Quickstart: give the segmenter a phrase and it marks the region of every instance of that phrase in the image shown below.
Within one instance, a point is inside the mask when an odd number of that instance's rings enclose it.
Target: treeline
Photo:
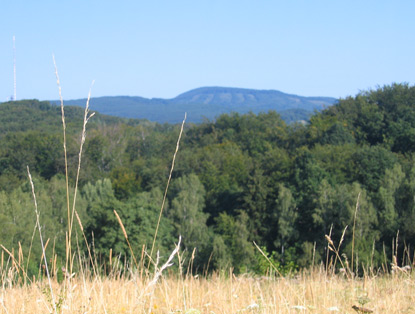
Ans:
[[[190,256],[196,248],[193,266],[196,270],[219,269],[231,266],[237,271],[263,272],[268,266],[251,242],[256,242],[282,270],[303,267],[326,259],[327,247],[325,236],[330,234],[335,243],[339,243],[342,233],[347,227],[341,251],[351,258],[353,232],[355,260],[360,264],[378,266],[391,258],[393,248],[398,244],[399,260],[412,258],[415,235],[415,88],[405,84],[394,84],[343,99],[320,113],[315,113],[308,124],[287,125],[276,112],[242,115],[236,114],[224,115],[198,125],[186,125],[179,149],[156,244],[162,255],[171,249],[178,236],[182,236],[183,246]],[[151,247],[180,126],[97,116],[92,118],[88,130],[81,167],[80,192],[76,206],[88,240],[101,260],[105,262],[111,252],[128,258],[130,252],[114,211],[120,215],[135,253],[139,256],[143,246]],[[62,131],[59,125],[60,109],[38,101],[25,101],[0,104],[1,115],[7,115],[18,107],[21,112],[33,111],[32,117],[50,112],[55,121],[38,119],[35,127],[28,128],[24,121],[17,126],[15,115],[3,120],[0,137],[0,240],[6,248],[27,252],[33,245],[33,268],[35,272],[41,254],[39,245],[31,242],[35,219],[29,185],[26,176],[26,165],[30,165],[35,181],[43,231],[51,243],[48,249],[63,257],[65,253],[65,234],[67,223]],[[70,167],[70,182],[74,182],[80,139],[78,122],[74,122],[67,141]],[[82,112],[75,111],[72,121],[82,121]]]

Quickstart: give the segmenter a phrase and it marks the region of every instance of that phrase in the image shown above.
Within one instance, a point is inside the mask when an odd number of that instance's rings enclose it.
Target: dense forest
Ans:
[[[184,249],[189,256],[195,250],[193,267],[197,271],[221,269],[232,266],[236,272],[265,272],[264,259],[252,243],[256,242],[282,270],[295,270],[326,259],[328,234],[337,245],[346,227],[341,252],[350,258],[353,236],[356,259],[358,264],[379,266],[386,258],[390,261],[394,246],[398,243],[400,264],[403,256],[412,257],[415,238],[415,88],[406,84],[393,84],[343,99],[311,117],[308,124],[286,124],[276,112],[221,115],[214,121],[185,125],[159,230],[156,246],[162,255],[172,248],[181,234]],[[131,245],[139,257],[143,246],[151,247],[181,125],[159,124],[143,120],[123,119],[97,115],[90,120],[83,152],[78,195],[76,206],[88,241],[99,259],[105,262],[110,253],[129,258],[130,253],[121,228],[113,211],[117,211],[124,224]],[[26,166],[30,167],[34,181],[44,237],[50,240],[47,253],[65,257],[65,232],[67,228],[65,173],[60,108],[45,102],[26,100],[0,104],[0,241],[4,247],[17,252],[20,246],[25,255],[32,246],[32,271],[36,273],[41,255],[40,244],[32,240],[36,218]],[[83,109],[65,106],[67,117],[67,143],[71,192],[75,181],[82,125]],[[73,234],[81,250],[85,249],[78,233]]]

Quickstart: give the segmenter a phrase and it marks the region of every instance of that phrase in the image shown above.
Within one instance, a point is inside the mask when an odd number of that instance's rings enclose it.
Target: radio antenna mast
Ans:
[[[14,79],[14,89],[13,100],[16,101],[17,99],[16,82],[16,53],[15,40],[15,36],[13,36],[13,61]]]

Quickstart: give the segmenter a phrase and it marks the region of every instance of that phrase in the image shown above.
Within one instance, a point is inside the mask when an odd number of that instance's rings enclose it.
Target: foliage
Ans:
[[[220,116],[214,121],[186,125],[179,151],[161,222],[157,243],[161,253],[170,249],[178,235],[182,235],[186,254],[184,258],[190,260],[194,249],[193,269],[199,271],[233,266],[236,272],[252,271],[263,273],[266,269],[252,243],[258,243],[278,267],[292,269],[318,263],[327,256],[325,235],[330,233],[334,242],[338,243],[347,226],[342,246],[350,261],[352,252],[362,262],[380,263],[383,250],[389,257],[398,231],[399,250],[405,242],[409,248],[406,254],[413,255],[415,207],[414,195],[415,191],[415,88],[405,84],[393,84],[340,100],[334,105],[314,114],[307,125],[297,124],[287,125],[276,112],[243,115],[235,113]],[[76,207],[85,228],[85,234],[95,253],[104,259],[108,258],[110,250],[127,258],[131,254],[114,210],[119,214],[135,255],[141,253],[142,248],[151,245],[160,209],[180,126],[98,116],[89,127],[81,166],[80,195]],[[1,118],[0,133],[0,236],[3,245],[11,250],[29,250],[34,224],[32,196],[26,178],[26,165],[30,166],[35,181],[45,234],[55,252],[64,253],[65,232],[67,224],[62,135],[60,125],[60,109],[43,102],[29,100],[0,104]],[[75,128],[80,126],[81,110],[68,107],[68,152],[70,185],[74,182],[80,138]],[[39,245],[33,244],[33,253],[39,256]],[[34,273],[40,261],[38,257],[32,268]]]

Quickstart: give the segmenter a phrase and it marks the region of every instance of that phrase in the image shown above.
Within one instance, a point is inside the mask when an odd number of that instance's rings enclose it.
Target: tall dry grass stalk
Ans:
[[[325,237],[328,242],[328,249],[333,252],[335,253],[335,260],[333,264],[334,265],[330,265],[334,274],[336,268],[337,261],[339,261],[345,274],[349,280],[352,276],[352,274],[350,268],[345,266],[340,255],[340,248],[344,240],[345,234],[348,227],[347,225],[343,231],[343,232],[337,248],[329,235],[325,235]],[[329,267],[326,266],[327,272],[329,268]]]
[[[65,167],[66,189],[67,204],[68,234],[66,257],[66,269],[72,271],[73,267],[71,263],[72,250],[71,246],[72,237],[73,223],[76,205],[79,177],[81,166],[83,147],[86,137],[86,126],[89,120],[95,113],[90,113],[89,104],[91,96],[91,92],[94,81],[92,82],[91,87],[89,91],[84,113],[83,123],[83,127],[81,135],[81,139],[80,148],[78,156],[78,162],[77,173],[75,183],[74,195],[72,205],[72,212],[70,209],[69,185],[68,166],[67,158],[66,137],[66,124],[65,119],[64,104],[62,94],[62,90],[55,58],[53,54],[53,60],[55,69],[55,73],[59,92],[63,132],[63,143],[64,153]]]
[[[29,168],[29,166],[27,166],[27,172],[29,179],[31,185],[34,202],[36,218],[36,224],[38,228],[39,235],[42,249],[42,254],[44,261],[43,261],[45,265],[45,270],[47,275],[50,291],[52,301],[53,309],[55,314],[57,313],[56,305],[50,276],[48,264],[46,256],[46,251],[42,235],[42,232],[40,222],[39,214],[36,197],[34,185],[31,174]]]
[[[122,230],[128,246],[130,250],[135,266],[138,268],[138,264],[132,248],[128,238],[128,235],[126,231],[123,223],[116,210],[113,210],[114,213],[119,223]]]
[[[355,230],[357,217],[357,213],[360,206],[360,197],[361,193],[360,191],[357,198],[356,205],[354,215],[353,225],[352,236],[352,243],[351,262],[351,271],[353,274],[354,268],[354,253],[355,235]]]
[[[70,222],[71,221],[70,208],[69,183],[68,166],[66,140],[66,124],[65,119],[64,104],[62,94],[62,90],[59,77],[58,70],[56,63],[55,57],[53,54],[53,60],[55,71],[55,75],[56,77],[59,94],[61,113],[62,124],[63,132],[63,141],[64,157],[65,169],[66,191],[67,214],[68,228],[68,234],[71,232]],[[69,242],[66,248],[66,269],[68,269],[68,265],[70,260],[71,252],[71,247]]]
[[[72,206],[72,212],[70,216],[70,221],[68,221],[68,226],[69,224],[68,230],[69,252],[70,254],[71,248],[71,238],[73,226],[73,222],[75,213],[76,203],[78,188],[79,178],[81,166],[83,148],[86,138],[86,126],[90,118],[92,118],[95,114],[95,112],[91,113],[90,114],[89,105],[91,94],[92,87],[95,81],[93,81],[90,88],[84,112],[83,125],[81,136],[81,140],[79,152],[78,157],[78,164],[76,177],[75,184],[74,194]],[[72,273],[73,268],[71,263],[69,268]]]
[[[75,214],[79,225],[81,230],[82,235],[87,249],[88,255],[89,260],[92,267],[93,273],[95,277],[98,277],[97,266],[93,257],[92,256],[91,249],[85,234],[83,226],[79,216],[76,210],[75,209]],[[78,248],[78,257],[81,258],[80,249],[78,244],[77,242]],[[79,265],[82,267],[82,262],[80,261]]]
[[[150,252],[150,257],[148,265],[149,268],[151,258],[153,253],[157,237],[159,227],[164,208],[168,190],[172,175],[174,168],[176,156],[179,149],[179,146],[184,126],[186,120],[187,114],[185,113],[184,119],[181,125],[181,127],[179,135],[176,146],[176,149],[173,156],[172,163],[168,179],[165,190],[161,207],[156,227]]]

